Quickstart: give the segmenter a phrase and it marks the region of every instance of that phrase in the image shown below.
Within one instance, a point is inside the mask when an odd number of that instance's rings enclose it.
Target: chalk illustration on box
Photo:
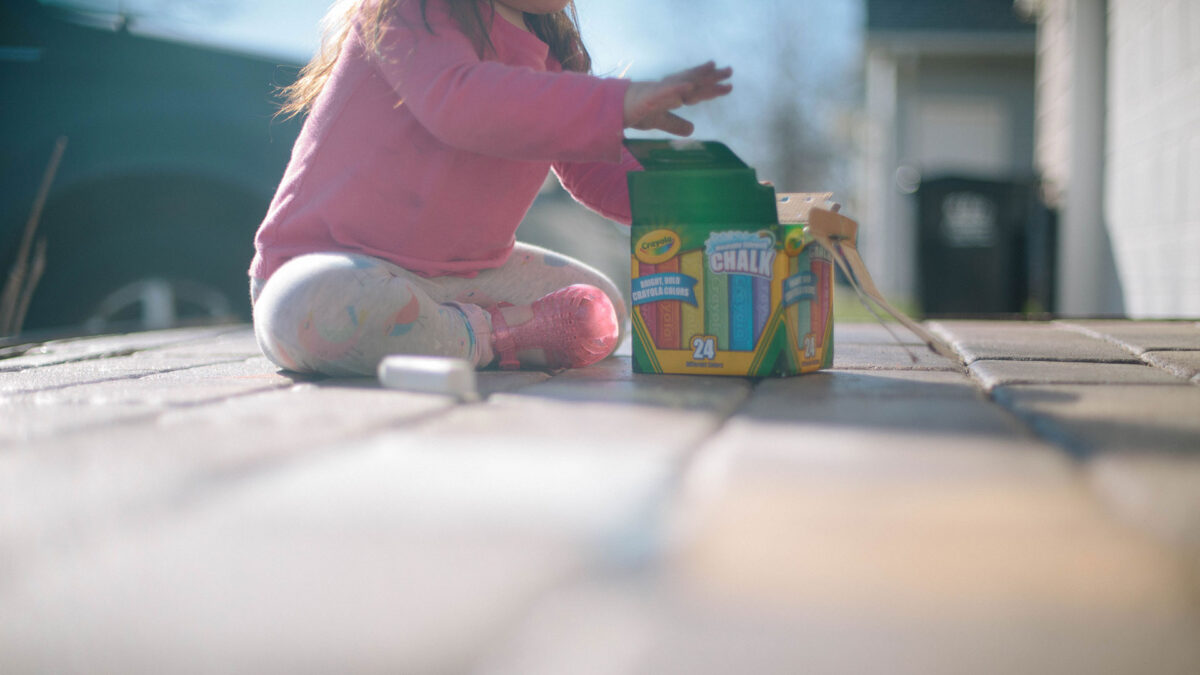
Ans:
[[[788,253],[788,276],[784,279],[782,301],[787,313],[788,323],[795,327],[795,347],[801,350],[806,358],[812,358],[824,344],[825,324],[830,315],[829,301],[831,297],[832,261],[830,254],[818,245],[810,244],[794,250],[785,249]]]

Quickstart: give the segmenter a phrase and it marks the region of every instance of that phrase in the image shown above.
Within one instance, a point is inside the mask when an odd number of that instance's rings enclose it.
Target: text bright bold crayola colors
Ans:
[[[777,195],[772,187],[758,183],[755,172],[721,143],[685,141],[630,140],[626,143],[645,170],[628,174],[633,219],[631,269],[635,373],[692,373],[761,376],[799,374],[832,365],[832,257],[803,231],[808,206],[821,205],[831,197],[828,193]]]

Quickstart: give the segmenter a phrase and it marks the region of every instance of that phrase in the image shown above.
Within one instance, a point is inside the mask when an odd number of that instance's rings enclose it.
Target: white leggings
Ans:
[[[477,342],[490,339],[490,316],[486,310],[499,303],[528,304],[548,293],[573,284],[589,284],[606,292],[616,309],[624,335],[625,309],[621,293],[604,274],[579,261],[529,244],[517,243],[508,261],[501,267],[480,272],[476,277],[423,277],[378,258],[352,253],[313,253],[289,260],[267,280],[250,280],[255,333],[262,352],[284,370],[332,375],[373,375],[380,361],[389,354],[419,354],[466,358],[481,368],[490,348]]]

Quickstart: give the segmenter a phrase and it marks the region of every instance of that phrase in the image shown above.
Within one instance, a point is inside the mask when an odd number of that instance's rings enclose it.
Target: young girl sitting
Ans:
[[[321,52],[288,90],[284,114],[308,113],[286,172],[255,240],[256,253],[250,269],[255,332],[264,354],[283,369],[333,375],[372,374],[384,355],[399,353],[462,357],[481,368],[498,360],[500,367],[568,368],[586,366],[607,356],[617,345],[626,310],[613,282],[581,262],[515,240],[514,233],[551,168],[573,197],[610,219],[630,223],[626,172],[641,169],[621,144],[626,127],[689,135],[693,127],[670,110],[729,93],[730,70],[707,64],[649,83],[589,76],[590,59],[580,40],[572,0],[354,0],[337,4],[326,19],[335,21]]]

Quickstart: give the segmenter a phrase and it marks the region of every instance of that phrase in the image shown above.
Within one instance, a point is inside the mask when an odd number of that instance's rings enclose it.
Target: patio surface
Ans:
[[[247,326],[189,329],[72,340],[0,351],[0,672],[24,672],[716,673],[1200,673],[1200,324],[1190,322],[1075,321],[1046,323],[953,321],[927,324],[955,347],[961,363],[923,352],[915,365],[878,325],[837,324],[835,370],[787,379],[631,375],[628,355],[565,373],[480,373],[481,403],[381,389],[373,380],[293,378],[261,358]]]

